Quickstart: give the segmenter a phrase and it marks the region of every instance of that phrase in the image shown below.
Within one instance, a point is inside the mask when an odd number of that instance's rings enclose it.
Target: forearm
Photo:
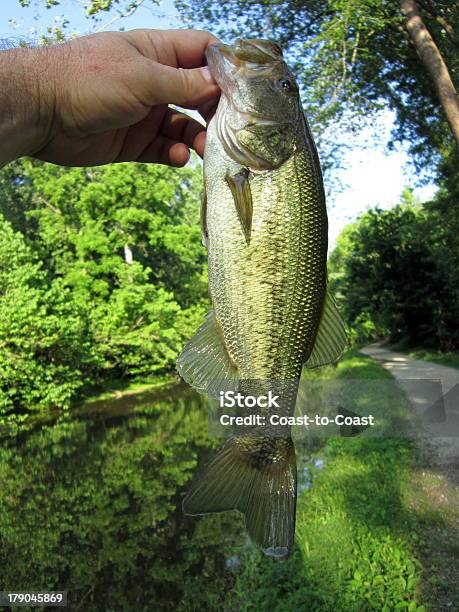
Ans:
[[[44,146],[49,138],[53,119],[53,66],[48,49],[33,49],[21,48],[4,51],[0,51],[0,167],[21,156],[34,154]]]

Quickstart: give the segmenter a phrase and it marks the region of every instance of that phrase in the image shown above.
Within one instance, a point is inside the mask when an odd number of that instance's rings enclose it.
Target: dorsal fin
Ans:
[[[322,315],[315,341],[313,349],[305,364],[306,368],[314,368],[336,362],[346,348],[347,341],[344,322],[338,310],[334,299],[327,288]]]

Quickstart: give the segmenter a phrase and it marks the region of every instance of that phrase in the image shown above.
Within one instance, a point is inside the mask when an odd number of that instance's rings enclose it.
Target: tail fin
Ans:
[[[193,482],[183,502],[183,509],[186,514],[194,515],[236,509],[245,515],[247,530],[252,540],[263,549],[264,553],[275,558],[285,557],[291,552],[294,540],[296,504],[296,460],[293,442],[290,438],[249,436],[231,438],[218,450],[216,455]]]

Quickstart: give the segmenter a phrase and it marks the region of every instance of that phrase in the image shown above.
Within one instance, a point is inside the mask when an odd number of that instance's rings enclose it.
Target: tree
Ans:
[[[388,0],[329,0],[325,3],[314,0],[285,0],[277,3],[266,0],[233,0],[223,3],[212,0],[178,0],[177,5],[188,22],[219,30],[219,34],[228,39],[239,36],[261,36],[277,39],[287,49],[301,79],[305,107],[318,134],[324,130],[324,126],[336,121],[349,122],[350,114],[355,117],[367,116],[377,109],[388,107],[396,111],[398,121],[393,139],[410,142],[412,152],[420,166],[437,163],[439,154],[450,137],[431,74],[426,69],[417,52],[411,36],[412,22],[402,15],[399,4]],[[458,82],[457,28],[459,17],[459,4],[452,2],[422,0],[423,22],[434,40],[444,65],[448,67],[452,82]]]
[[[452,133],[456,141],[457,146],[459,147],[459,102],[456,91],[447,67],[437,45],[436,45],[424,23],[419,11],[417,4],[414,0],[399,0],[399,4],[402,12],[406,18],[405,26],[420,58],[431,78],[434,84],[440,102],[442,106]]]
[[[414,200],[410,192],[405,192],[402,203],[389,211],[373,209],[363,215],[343,232],[330,259],[330,278],[340,304],[354,335],[354,340],[359,343],[387,336],[393,341],[402,342],[410,346],[421,346],[447,350],[456,350],[459,346],[459,334],[456,326],[459,315],[459,294],[455,280],[457,276],[457,252],[448,250],[449,234],[439,222],[434,205],[422,206]]]
[[[121,164],[98,168],[63,168],[22,159],[0,172],[1,263],[0,292],[0,400],[4,413],[22,407],[39,408],[46,405],[66,406],[88,386],[109,379],[144,377],[175,371],[175,359],[185,343],[197,329],[207,308],[206,255],[201,243],[199,217],[201,172],[199,167],[180,170],[145,164]]]
[[[33,411],[48,405],[68,405],[69,401],[88,380],[89,373],[95,365],[96,357],[91,350],[91,334],[85,312],[74,303],[70,292],[60,279],[50,280],[41,264],[36,259],[20,234],[14,232],[11,226],[0,215],[0,416],[5,417],[25,404]]]

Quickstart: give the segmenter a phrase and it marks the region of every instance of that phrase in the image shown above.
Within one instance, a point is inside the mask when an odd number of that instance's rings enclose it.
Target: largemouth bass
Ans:
[[[208,250],[209,287],[214,309],[177,360],[178,373],[194,388],[213,397],[230,388],[237,389],[247,395],[258,395],[272,388],[281,398],[277,414],[293,415],[301,366],[314,367],[337,361],[346,343],[343,323],[327,290],[326,264],[327,250],[327,216],[320,164],[312,136],[302,110],[297,83],[283,59],[281,48],[271,40],[237,40],[233,46],[218,44],[207,49],[208,66],[223,92],[217,110],[208,126],[204,160],[205,199],[201,215],[203,238]],[[184,501],[184,511],[190,515],[236,509],[244,513],[249,536],[270,556],[279,557],[289,554],[294,542],[296,494],[296,458],[289,430],[276,431],[268,426],[229,439],[193,483]]]

